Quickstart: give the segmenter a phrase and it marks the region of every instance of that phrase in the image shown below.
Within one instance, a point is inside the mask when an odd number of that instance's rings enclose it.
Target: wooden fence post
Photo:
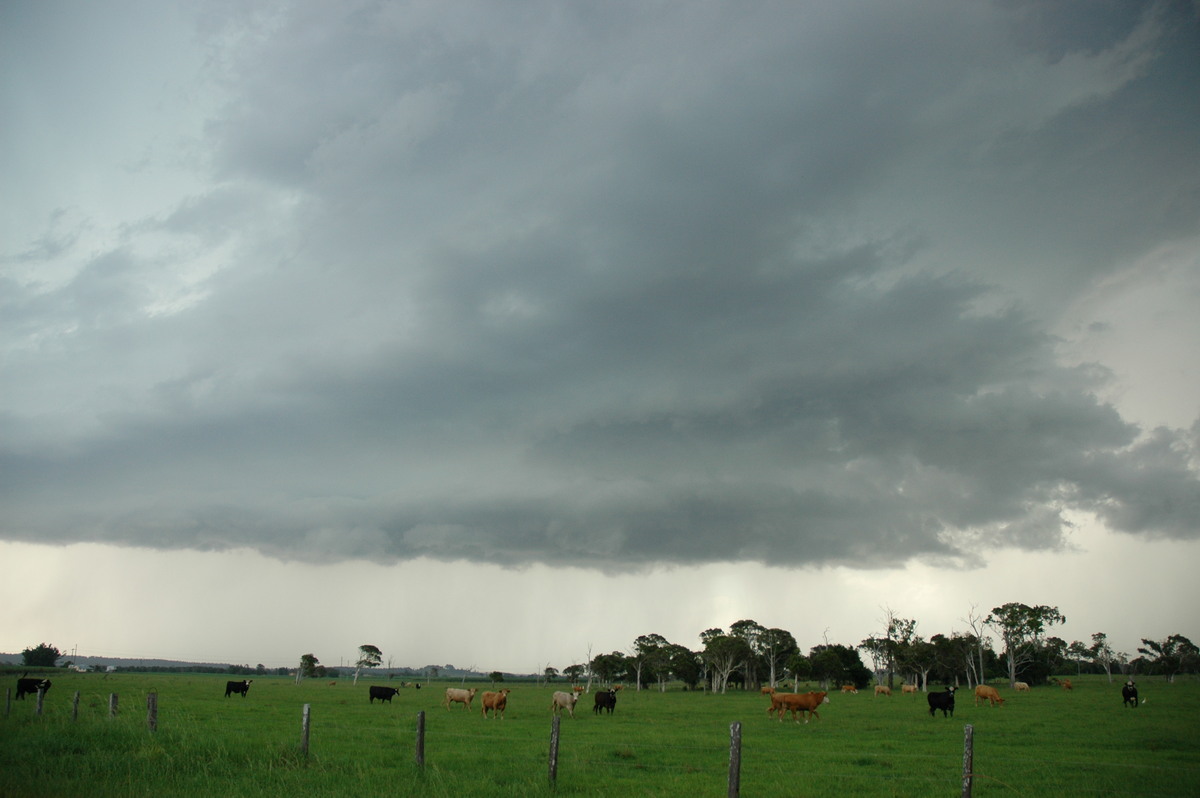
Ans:
[[[309,750],[310,718],[310,704],[304,704],[302,715],[302,734],[300,747],[303,755],[307,757]]]
[[[9,716],[11,710],[12,694],[12,687],[6,689],[5,717]]]
[[[971,798],[972,792],[973,764],[973,725],[967,724],[964,730],[964,744],[963,763],[962,786],[961,794],[962,798]]]
[[[118,695],[115,693],[110,693],[109,700],[109,711],[110,717],[114,718],[117,716],[118,708]]]
[[[550,743],[549,762],[549,776],[550,784],[552,788],[556,786],[560,729],[560,715],[556,714],[552,716],[552,726]]]
[[[733,722],[730,727],[730,751],[728,781],[728,798],[737,798],[740,794],[741,735],[742,726],[740,722]]]
[[[149,731],[154,732],[157,730],[157,693],[153,691],[147,694],[147,723]]]
[[[425,711],[419,711],[417,714],[417,730],[415,760],[418,767],[424,768],[425,758]]]
[[[37,692],[36,713],[37,716],[42,717],[44,705],[45,689],[39,688]]]
[[[76,690],[74,694],[72,705],[72,721],[78,721],[78,710],[80,698],[80,691]]]

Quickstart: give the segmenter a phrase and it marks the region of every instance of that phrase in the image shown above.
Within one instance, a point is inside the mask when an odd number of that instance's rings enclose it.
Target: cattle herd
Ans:
[[[811,718],[820,718],[817,707],[830,701],[827,692],[788,693],[778,692],[773,688],[764,687],[761,692],[770,698],[767,716],[777,716],[781,723],[785,713],[790,712],[792,720],[798,723],[802,717],[807,724]],[[946,686],[944,690],[928,692],[927,699],[930,717],[935,717],[939,709],[945,717],[954,717],[956,687]],[[504,719],[510,689],[506,688],[498,691],[485,691],[482,696],[481,716]],[[572,718],[583,687],[575,687],[572,692],[554,691],[550,707],[551,714],[558,715],[564,712]],[[26,695],[44,695],[50,689],[51,680],[43,678],[32,678],[27,676],[18,677],[16,699],[24,699]],[[469,711],[478,688],[446,688],[442,704],[449,711],[455,703]],[[615,711],[620,684],[610,688],[597,691],[594,695],[593,714],[610,714]],[[975,705],[983,701],[990,707],[1004,706],[1005,701],[994,686],[982,684],[974,688]],[[388,703],[400,692],[397,688],[371,684],[368,691],[369,704],[377,700]],[[1140,704],[1136,683],[1130,678],[1121,688],[1123,706],[1135,708]],[[226,681],[225,698],[237,693],[244,699],[253,680]],[[877,684],[874,695],[891,697],[890,688]],[[1016,682],[1013,686],[1015,692],[1029,692],[1030,686],[1023,682]],[[1072,690],[1073,686],[1069,680],[1054,680],[1063,690]],[[841,692],[855,695],[858,691],[854,685],[842,685]],[[916,686],[905,684],[902,690],[905,694],[918,692]]]

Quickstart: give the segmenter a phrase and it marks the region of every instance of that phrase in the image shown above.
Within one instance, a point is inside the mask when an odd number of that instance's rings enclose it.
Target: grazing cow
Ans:
[[[593,710],[595,714],[600,714],[602,709],[606,709],[610,715],[615,709],[617,698],[616,689],[596,692],[594,696],[594,706]]]
[[[760,688],[760,693],[765,695],[770,694],[775,692],[775,688],[770,686],[764,686]]]
[[[980,699],[986,700],[990,706],[1003,705],[1004,700],[999,694],[995,687],[985,684],[981,684],[976,686],[974,691],[975,705],[978,706]]]
[[[24,700],[25,694],[34,695],[40,690],[44,692],[50,688],[52,682],[48,679],[19,677],[18,682],[16,698]]]
[[[853,694],[857,694],[858,692],[857,688],[852,684],[846,684],[841,686],[841,692],[846,693]]]
[[[463,704],[465,709],[470,710],[471,703],[477,691],[477,688],[464,689],[460,688],[446,688],[443,704],[449,711],[451,704],[457,702]]]
[[[1064,690],[1071,691],[1073,690],[1073,686],[1070,679],[1064,679],[1060,680],[1057,678],[1052,678],[1051,681],[1052,683],[1057,684]]]
[[[917,685],[913,684],[902,684],[902,694],[906,694],[911,693],[915,695],[918,691]]]
[[[943,712],[943,716],[953,716],[955,702],[954,698],[955,688],[947,686],[944,692],[931,692],[927,696],[931,718],[935,716],[935,712],[939,709]]]
[[[804,722],[808,724],[810,717],[820,718],[816,708],[823,703],[829,703],[827,693],[822,691],[799,694],[793,693],[773,693],[771,707],[768,711],[768,716],[773,712],[777,712],[781,723],[785,711],[790,711],[794,722],[799,722],[797,711],[802,717],[807,712]]]
[[[577,685],[572,688],[573,692],[577,693],[581,693],[585,691],[585,687],[581,685]]]
[[[1029,692],[1031,688],[1029,684],[1024,682],[1014,682],[1013,687],[1014,691],[1019,692]]]
[[[1134,681],[1131,679],[1122,686],[1123,706],[1136,708],[1139,704],[1138,692]]]
[[[369,703],[373,703],[375,699],[380,698],[381,702],[386,701],[390,703],[393,697],[398,694],[399,690],[398,688],[375,685],[369,686]]]
[[[238,693],[245,699],[250,685],[253,680],[244,680],[242,681],[227,681],[225,692],[225,697],[229,697],[232,693]]]
[[[482,696],[482,713],[483,717],[488,718],[488,710],[492,710],[492,718],[498,715],[503,721],[506,708],[507,697],[511,689],[505,688],[495,692],[489,691],[485,691]]]
[[[623,685],[621,684],[615,684],[612,689],[618,691],[624,690],[623,689]]]
[[[578,694],[555,691],[552,697],[552,702],[551,706],[552,714],[560,714],[563,709],[568,711],[570,717],[574,718],[574,709],[578,699]]]
[[[880,695],[884,695],[891,698],[891,689],[884,685],[876,685],[874,688],[874,694],[877,698]]]

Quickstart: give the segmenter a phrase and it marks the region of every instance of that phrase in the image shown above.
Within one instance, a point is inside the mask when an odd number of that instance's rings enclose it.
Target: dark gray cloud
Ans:
[[[87,252],[82,236],[39,234],[4,251],[73,265],[70,277],[51,284],[9,276],[3,302],[4,380],[14,388],[0,409],[0,496],[4,538],[46,541],[98,540],[166,548],[253,547],[287,559],[434,558],[590,564],[604,569],[729,560],[886,566],[911,558],[970,562],[988,547],[1064,547],[1073,513],[1093,513],[1127,533],[1192,539],[1199,495],[1194,430],[1142,430],[1097,397],[1110,378],[1102,365],[1064,363],[1052,334],[1056,310],[1158,243],[1197,233],[1200,181],[1180,164],[1200,155],[1195,96],[1180,89],[1196,72],[1197,21],[1183,4],[1077,8],[925,2],[904,8],[727,4],[577,8],[532,3],[516,9],[313,4],[247,17],[207,6],[196,34],[207,59],[195,93],[215,98],[188,159],[205,164],[198,187],[115,228],[107,245]],[[1093,16],[1086,29],[1058,30],[1081,12]]]

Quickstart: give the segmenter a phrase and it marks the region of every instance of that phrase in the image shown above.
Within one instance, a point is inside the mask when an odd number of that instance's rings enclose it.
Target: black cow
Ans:
[[[597,692],[594,696],[594,713],[600,714],[602,709],[607,709],[610,715],[615,709],[617,698],[617,694],[615,690],[611,690]]]
[[[944,692],[930,692],[927,697],[929,706],[929,710],[931,717],[935,717],[935,712],[939,709],[943,711],[943,716],[953,716],[955,704],[954,694],[956,688],[947,686]]]
[[[1131,679],[1124,684],[1122,688],[1123,706],[1137,707],[1139,703],[1138,692],[1134,681]]]
[[[232,693],[239,693],[245,699],[250,685],[253,680],[244,680],[242,681],[227,681],[225,693],[225,697],[229,697]]]
[[[35,695],[39,690],[48,691],[52,682],[48,679],[20,677],[18,681],[17,693],[16,698],[23,700],[26,694]]]
[[[369,703],[372,703],[377,698],[381,700],[390,702],[393,697],[398,694],[399,688],[372,685],[369,689]]]

